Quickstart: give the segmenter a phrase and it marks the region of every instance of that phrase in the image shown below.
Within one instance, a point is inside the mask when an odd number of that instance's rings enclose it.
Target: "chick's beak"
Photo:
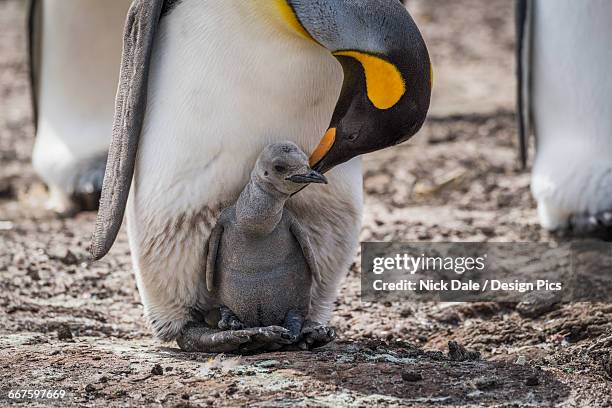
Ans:
[[[294,183],[305,184],[315,183],[320,184],[327,184],[328,182],[325,176],[318,172],[314,170],[310,169],[311,170],[304,174],[298,174],[287,177],[287,180],[294,182]]]

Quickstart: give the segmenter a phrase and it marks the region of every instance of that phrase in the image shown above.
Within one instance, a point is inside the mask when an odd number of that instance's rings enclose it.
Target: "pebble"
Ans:
[[[151,374],[156,375],[162,375],[164,374],[164,370],[163,367],[159,364],[155,364],[152,369],[151,372]]]
[[[493,377],[481,377],[477,379],[476,379],[474,384],[478,390],[482,391],[493,388],[497,385],[497,380]]]
[[[448,347],[449,351],[448,354],[449,358],[454,361],[473,361],[480,360],[481,356],[479,352],[475,351],[471,351],[467,350],[464,346],[455,341],[448,341]]]
[[[526,378],[525,383],[528,386],[536,386],[540,384],[539,378],[536,374],[532,374]]]
[[[276,367],[281,364],[280,363],[278,360],[265,360],[258,363],[256,365],[262,368],[272,368]]]
[[[57,331],[58,339],[61,341],[73,340],[73,336],[69,326],[65,324],[63,324],[58,327]]]
[[[0,221],[0,231],[9,231],[13,229],[14,228],[14,224],[12,222],[8,221]]]
[[[527,360],[525,356],[522,355],[517,358],[516,363],[518,365],[525,365],[527,362]]]
[[[416,371],[406,370],[401,373],[401,376],[402,380],[409,382],[415,382],[422,381],[423,377],[421,373]]]

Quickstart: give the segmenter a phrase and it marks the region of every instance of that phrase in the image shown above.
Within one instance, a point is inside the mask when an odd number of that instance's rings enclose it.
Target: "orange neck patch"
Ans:
[[[309,159],[309,163],[311,167],[316,165],[320,161],[322,160],[332,147],[335,141],[337,129],[335,128],[329,128],[321,140],[319,144],[312,154]]]
[[[299,20],[293,8],[288,4],[286,0],[274,0],[281,17],[288,25],[292,30],[302,37],[309,40],[316,42],[310,34],[306,30]]]

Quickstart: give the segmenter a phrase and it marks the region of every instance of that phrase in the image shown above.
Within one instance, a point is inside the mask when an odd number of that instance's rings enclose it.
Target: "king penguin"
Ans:
[[[146,317],[155,335],[162,340],[176,339],[196,351],[203,334],[215,333],[203,319],[217,304],[203,280],[203,248],[221,210],[235,201],[263,147],[273,142],[289,139],[311,155],[310,162],[314,169],[326,173],[330,184],[317,189],[307,188],[290,199],[288,206],[304,226],[318,258],[322,282],[313,286],[309,320],[325,325],[330,318],[339,287],[354,256],[358,240],[362,211],[362,167],[359,155],[400,143],[415,134],[424,123],[431,97],[431,67],[426,45],[410,15],[398,0],[235,0],[213,1],[191,0],[135,0],[128,14],[112,138],[97,222],[91,248],[93,259],[100,259],[110,250],[126,212],[128,232],[136,278]]]
[[[98,0],[29,0],[29,52],[34,122],[37,134],[33,154],[33,165],[36,171],[49,187],[50,197],[48,206],[56,212],[66,214],[82,209],[93,209],[97,206],[101,189],[110,137],[114,101],[119,73],[122,44],[122,30],[131,0],[102,1]]]
[[[521,146],[523,161],[527,158],[528,136],[533,133],[536,139],[536,153],[533,167],[531,188],[538,205],[538,215],[542,226],[550,230],[569,230],[574,233],[612,238],[612,82],[609,78],[612,67],[612,48],[609,41],[612,36],[612,3],[608,0],[591,0],[587,2],[568,0],[517,0],[518,42],[519,106]]]

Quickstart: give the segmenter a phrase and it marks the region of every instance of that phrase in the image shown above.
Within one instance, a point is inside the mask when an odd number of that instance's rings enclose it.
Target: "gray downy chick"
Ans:
[[[297,219],[285,206],[287,200],[306,185],[312,183],[327,183],[325,177],[309,167],[308,158],[293,142],[283,142],[268,145],[258,158],[249,183],[245,187],[235,205],[224,210],[211,234],[206,253],[206,277],[207,289],[216,296],[222,306],[219,328],[237,330],[248,327],[283,326],[297,339],[309,309],[312,280],[320,283],[320,276],[315,257],[309,239]]]

